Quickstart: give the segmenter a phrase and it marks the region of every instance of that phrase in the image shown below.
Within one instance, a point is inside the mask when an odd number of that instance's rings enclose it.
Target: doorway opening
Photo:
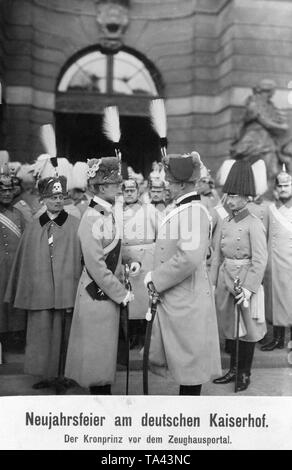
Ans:
[[[102,115],[89,114],[61,113],[56,112],[55,120],[57,147],[59,155],[68,158],[73,164],[77,161],[87,161],[88,158],[97,158],[114,155],[113,145],[102,132]],[[160,155],[159,138],[152,128],[148,117],[140,116],[120,116],[121,138],[120,146],[122,154],[122,161],[133,168],[135,172],[141,172],[146,178],[151,170],[152,162],[160,160]]]

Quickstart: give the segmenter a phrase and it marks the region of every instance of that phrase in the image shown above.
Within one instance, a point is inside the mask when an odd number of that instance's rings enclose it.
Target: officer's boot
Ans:
[[[202,385],[180,385],[179,394],[179,395],[198,396],[202,393],[201,392]]]
[[[111,395],[111,385],[109,384],[101,386],[90,386],[89,388],[91,396],[92,395]]]
[[[228,372],[223,376],[213,380],[214,385],[215,384],[225,384],[236,381],[235,380],[235,375],[236,371],[235,366],[235,359],[236,347],[235,349],[236,344],[235,340],[228,340],[229,341],[230,355],[231,353],[230,360],[230,368]]]
[[[273,340],[260,348],[263,351],[272,351],[277,348],[279,349],[283,349],[284,345],[285,331],[285,327],[279,326],[274,326],[273,329]]]
[[[243,391],[247,389],[250,383],[250,379],[252,363],[254,354],[255,346],[256,342],[248,342],[240,341],[239,356],[239,368],[238,366],[239,372],[237,386],[237,391]]]

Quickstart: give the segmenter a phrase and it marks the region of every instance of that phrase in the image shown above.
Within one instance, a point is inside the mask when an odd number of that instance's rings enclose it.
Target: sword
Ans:
[[[241,311],[241,306],[236,304],[235,303],[236,321],[236,339],[235,360],[235,388],[234,390],[236,394],[238,390],[238,380],[239,352],[239,331],[240,327]],[[234,281],[234,291],[236,296],[242,292],[242,288],[240,284],[240,280],[237,276]],[[246,299],[242,302],[244,307],[248,307],[248,302]]]
[[[149,354],[151,338],[152,327],[154,319],[156,314],[158,301],[159,301],[159,295],[156,291],[153,283],[151,281],[148,285],[149,302],[149,306],[145,316],[147,323],[143,355],[143,394],[148,396],[148,374]]]

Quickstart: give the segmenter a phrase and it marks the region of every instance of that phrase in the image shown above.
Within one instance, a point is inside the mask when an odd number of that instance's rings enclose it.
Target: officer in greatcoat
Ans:
[[[50,387],[53,380],[59,375],[61,349],[65,355],[66,341],[70,327],[77,287],[81,272],[81,254],[79,241],[77,235],[79,220],[63,210],[66,193],[66,178],[62,176],[41,178],[38,183],[40,197],[46,206],[46,211],[26,227],[17,250],[6,293],[5,300],[17,308],[22,308],[28,311],[26,343],[24,366],[24,373],[43,377],[41,381],[34,384],[33,388],[37,389]],[[61,345],[62,336],[65,342]]]
[[[243,391],[249,386],[252,362],[256,342],[262,339],[266,332],[266,327],[264,311],[264,296],[262,283],[267,261],[267,250],[265,228],[261,221],[247,210],[248,199],[256,194],[254,177],[251,167],[245,162],[241,160],[234,163],[230,170],[222,191],[227,194],[227,204],[232,214],[224,219],[221,226],[221,232],[216,245],[212,263],[211,272],[213,285],[216,286],[216,302],[219,325],[226,339],[232,340],[229,344],[231,348],[230,370],[224,376],[213,380],[217,384],[224,384],[234,381],[236,372],[235,345],[236,323],[235,302],[242,309],[240,329],[239,348],[239,361],[238,368],[239,372],[238,391]],[[236,294],[234,282],[238,277],[242,292]]]
[[[94,195],[81,220],[78,233],[81,244],[84,266],[78,287],[69,342],[65,373],[67,377],[74,380],[83,387],[88,387],[91,394],[111,394],[111,385],[115,380],[120,314],[120,304],[126,305],[133,297],[120,281],[121,257],[121,235],[115,220],[112,206],[119,191],[121,180],[119,160],[115,157],[106,157],[99,159],[92,159],[88,161],[88,185],[90,190]]]
[[[284,164],[283,168],[276,178],[275,185],[275,201],[268,206],[268,250],[269,256],[266,277],[267,282],[266,315],[267,319],[273,324],[273,339],[261,348],[264,351],[271,351],[275,349],[283,349],[285,342],[285,327],[290,328],[290,338],[292,341],[292,291],[291,287],[292,273],[292,177],[287,172]]]
[[[154,255],[154,269],[147,274],[144,281],[147,286],[151,281],[160,297],[152,331],[149,360],[153,370],[168,369],[176,382],[180,385],[179,395],[200,395],[201,386],[221,371],[218,331],[213,292],[206,264],[211,234],[211,218],[207,209],[200,201],[200,197],[194,189],[196,181],[200,178],[202,163],[197,152],[187,155],[168,155],[162,159],[171,195],[176,207],[166,216],[159,230]]]

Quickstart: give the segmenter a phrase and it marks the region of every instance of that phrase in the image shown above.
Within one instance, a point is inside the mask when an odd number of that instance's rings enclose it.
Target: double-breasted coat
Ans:
[[[117,355],[120,313],[120,305],[128,293],[119,279],[121,263],[120,251],[118,255],[118,262],[113,272],[107,267],[106,259],[109,254],[120,242],[120,234],[113,215],[110,204],[95,196],[82,218],[78,231],[84,262],[84,266],[78,288],[73,316],[66,361],[65,375],[84,387],[104,385],[113,383],[115,378]],[[85,288],[94,280],[100,290],[109,297],[105,300],[94,300]]]
[[[238,277],[240,281],[240,285],[252,292],[252,294],[246,318],[247,320],[244,324],[245,329],[242,330],[245,334],[239,338],[244,341],[260,341],[266,332],[266,324],[264,320],[264,303],[263,292],[261,289],[261,297],[254,297],[259,291],[263,278],[267,262],[267,249],[265,228],[262,222],[245,208],[235,216],[229,216],[223,220],[221,227],[221,232],[216,245],[211,268],[211,274],[213,285],[216,286],[216,304],[220,331],[222,331],[225,338],[234,339],[235,337],[236,326],[234,280]],[[251,307],[256,298],[257,301],[259,318],[252,318]],[[257,307],[253,304],[253,308]]]
[[[209,381],[212,377],[221,373],[221,368],[217,322],[212,288],[206,264],[206,260],[211,232],[211,221],[208,211],[201,203],[185,195],[180,201],[180,206],[171,211],[163,222],[159,231],[154,254],[154,269],[152,273],[152,278],[154,285],[160,296],[157,312],[153,325],[149,359],[152,365],[159,368],[167,368],[178,384],[185,385],[197,385]]]

